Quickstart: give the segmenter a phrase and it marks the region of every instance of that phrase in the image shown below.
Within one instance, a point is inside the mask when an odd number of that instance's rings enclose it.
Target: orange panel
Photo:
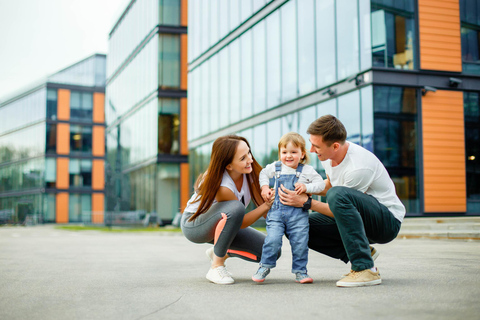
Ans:
[[[189,164],[187,163],[181,163],[180,166],[180,197],[181,213],[184,210],[188,201],[190,196],[189,175]]]
[[[437,0],[418,0],[419,24],[420,48],[420,65],[421,69],[462,72],[461,51],[459,7],[459,1]]]
[[[105,176],[104,164],[104,160],[93,159],[92,164],[92,189],[95,190],[104,190],[105,179],[104,174]]]
[[[188,128],[187,123],[188,119],[187,114],[188,109],[187,104],[187,98],[181,98],[180,101],[180,154],[184,155],[188,155],[187,126]]]
[[[103,223],[104,221],[104,194],[100,193],[93,193],[92,196],[92,223]]]
[[[70,120],[70,90],[62,89],[58,89],[57,96],[57,119],[60,120]]]
[[[105,95],[102,93],[95,92],[93,95],[93,122],[98,123],[104,123],[105,121],[105,112],[104,114],[105,106]]]
[[[69,221],[69,194],[65,192],[61,192],[56,195],[56,223],[68,223]]]
[[[105,128],[102,126],[93,126],[92,135],[92,152],[93,156],[98,156],[103,157],[105,154]]]
[[[188,37],[185,33],[180,36],[181,43],[180,62],[180,69],[181,67],[180,74],[180,80],[181,78],[180,88],[183,90],[187,90],[187,78],[188,66],[187,45]]]
[[[187,26],[188,24],[188,0],[181,0],[181,25],[183,26]]]
[[[463,92],[440,90],[434,93],[429,92],[422,98],[423,150],[424,198],[425,212],[466,212],[466,179],[464,137],[463,101]]]
[[[69,158],[64,158],[60,157],[58,158],[57,158],[56,179],[56,188],[59,189],[68,189],[69,187]]]
[[[66,155],[70,154],[70,125],[66,123],[58,123],[57,126],[56,148],[57,154]]]

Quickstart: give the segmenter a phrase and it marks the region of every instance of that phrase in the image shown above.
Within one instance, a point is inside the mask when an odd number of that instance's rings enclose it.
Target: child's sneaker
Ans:
[[[295,281],[302,284],[308,283],[312,283],[313,281],[313,279],[306,273],[297,272]]]
[[[266,277],[270,272],[270,268],[264,267],[260,267],[257,271],[252,277],[252,280],[256,282],[264,282],[264,281]]]

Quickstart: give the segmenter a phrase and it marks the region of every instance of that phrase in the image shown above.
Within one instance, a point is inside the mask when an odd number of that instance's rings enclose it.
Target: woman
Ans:
[[[205,173],[199,176],[195,185],[195,192],[187,204],[182,217],[181,224],[182,231],[187,239],[196,243],[214,243],[213,249],[207,249],[207,255],[211,260],[211,267],[206,276],[209,281],[218,284],[233,284],[234,280],[226,269],[224,264],[227,257],[239,257],[248,261],[259,262],[265,235],[249,226],[267,213],[271,207],[271,203],[264,203],[259,184],[259,173],[262,169],[251,154],[250,147],[246,139],[235,135],[229,135],[218,138],[213,145],[210,163]],[[244,211],[252,199],[257,208],[247,213]]]

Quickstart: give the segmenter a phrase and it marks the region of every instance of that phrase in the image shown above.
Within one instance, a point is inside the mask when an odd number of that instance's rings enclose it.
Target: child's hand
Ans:
[[[301,194],[306,192],[307,189],[305,184],[301,183],[296,183],[295,186],[295,190],[297,195]]]
[[[267,203],[271,201],[272,191],[267,185],[263,186],[262,187],[261,195],[263,199]]]

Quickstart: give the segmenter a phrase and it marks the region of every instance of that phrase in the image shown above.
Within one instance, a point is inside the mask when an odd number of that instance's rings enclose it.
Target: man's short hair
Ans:
[[[323,142],[329,146],[335,142],[339,142],[341,145],[345,142],[347,135],[346,129],[345,128],[341,121],[332,115],[324,115],[311,123],[307,131],[308,134],[322,136]]]

